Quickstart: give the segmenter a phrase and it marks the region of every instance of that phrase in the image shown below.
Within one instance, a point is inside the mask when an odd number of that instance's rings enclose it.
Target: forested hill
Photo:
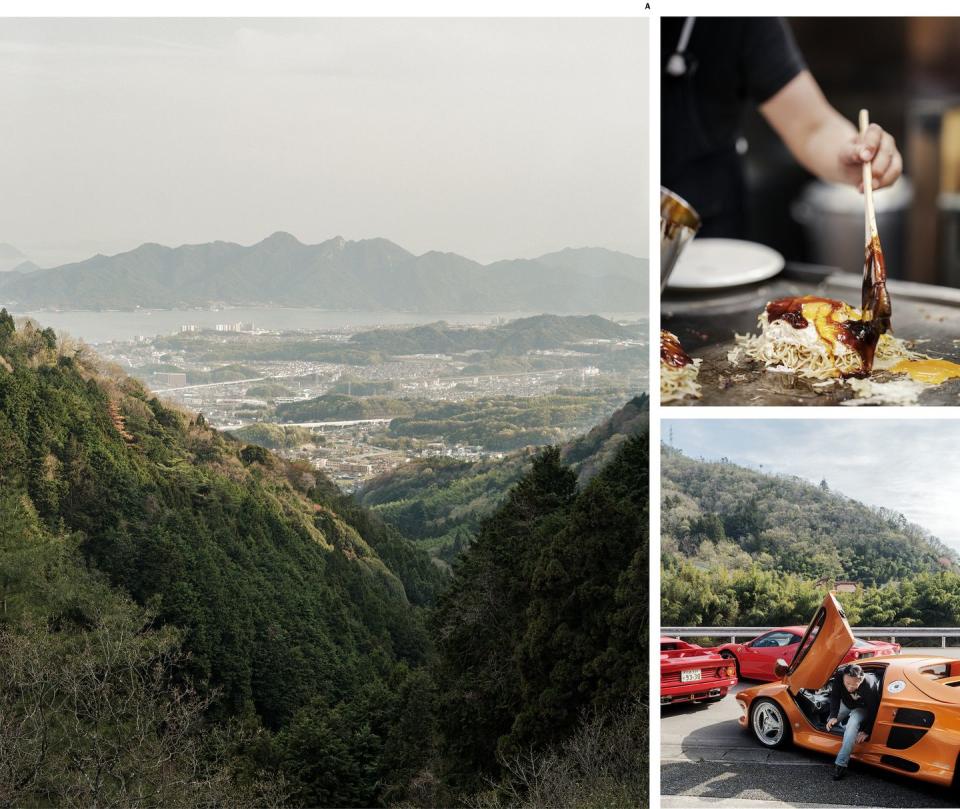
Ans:
[[[173,672],[214,700],[207,714],[214,720],[232,718],[267,733],[256,752],[256,764],[282,776],[293,804],[370,806],[383,798],[384,785],[405,783],[420,765],[408,734],[423,713],[418,673],[431,648],[422,614],[445,581],[427,555],[346,497],[308,465],[286,464],[260,447],[247,446],[207,427],[202,420],[165,406],[132,379],[102,366],[94,355],[28,323],[17,328],[4,310],[0,315],[0,625],[5,657],[19,650],[29,667],[41,660],[58,661],[55,672],[68,671],[80,655],[112,654],[128,663],[146,620],[151,632],[167,626],[182,642],[186,655]],[[19,751],[35,782],[13,771],[14,803],[33,805],[67,793],[38,774],[28,741],[6,747],[6,723],[0,730],[0,749]],[[134,628],[99,636],[106,613],[125,612],[128,597],[150,616],[130,619]],[[141,720],[121,712],[140,702],[146,711],[154,702],[135,700],[111,706],[113,726],[97,726],[95,733],[124,735],[123,727]],[[100,795],[70,798],[80,805],[133,800],[121,793],[135,782],[115,782]],[[38,745],[56,781],[60,750]],[[17,717],[27,698],[20,690],[0,710]],[[16,729],[18,734],[41,714],[32,713]],[[147,650],[146,672],[160,660]],[[81,733],[76,725],[67,717],[68,736]],[[173,733],[169,720],[156,722]]]
[[[662,510],[661,539],[664,558],[685,559],[702,568],[744,569],[753,566],[813,580],[822,577],[851,580],[866,586],[888,583],[922,573],[930,573],[957,568],[957,556],[935,537],[894,511],[870,507],[831,490],[827,479],[817,486],[796,477],[767,474],[725,462],[696,461],[671,448],[662,447]],[[825,473],[829,478],[829,464],[825,464]]]
[[[542,450],[500,505],[480,526],[476,538],[454,566],[453,580],[433,615],[439,655],[435,668],[440,773],[453,788],[484,788],[484,777],[501,780],[500,796],[523,795],[520,801],[498,798],[467,805],[530,807],[622,807],[647,805],[647,636],[649,444],[645,428],[621,442],[609,463],[585,485],[578,487],[576,473],[562,462],[558,447]]]
[[[596,315],[576,316],[542,315],[519,318],[491,328],[455,326],[440,322],[405,328],[382,328],[356,333],[351,339],[351,345],[378,350],[391,355],[426,353],[459,353],[469,351],[488,351],[508,355],[520,355],[532,350],[552,349],[589,340],[620,340],[644,336],[639,327],[626,327]]]
[[[360,494],[361,502],[438,558],[451,562],[471,541],[483,519],[502,503],[508,491],[529,468],[532,454],[525,450],[498,461],[467,462],[446,458],[430,458],[404,465],[369,482]],[[646,433],[649,417],[648,397],[641,395],[635,397],[585,434],[563,446],[561,452],[562,460],[573,467],[581,484],[586,484],[600,469],[613,460],[621,446],[632,436]]]

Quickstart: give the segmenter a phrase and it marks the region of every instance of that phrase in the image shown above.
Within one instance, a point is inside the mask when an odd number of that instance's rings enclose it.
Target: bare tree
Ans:
[[[205,726],[204,715],[213,697],[200,695],[188,684],[176,684],[172,674],[184,661],[174,631],[148,629],[129,608],[101,614],[91,628],[56,631],[27,621],[17,630],[0,630],[0,762],[0,808],[35,804],[100,809],[115,807],[270,807],[283,805],[286,796],[283,784],[266,777],[241,778],[233,762],[237,746],[247,740],[235,732]]]
[[[543,750],[531,749],[500,759],[503,774],[499,780],[490,782],[490,789],[465,801],[465,805],[471,809],[579,809],[586,807],[602,806],[611,809],[634,809],[648,804],[648,714],[646,704],[638,700],[604,713],[594,711],[585,713],[572,736],[554,747]]]

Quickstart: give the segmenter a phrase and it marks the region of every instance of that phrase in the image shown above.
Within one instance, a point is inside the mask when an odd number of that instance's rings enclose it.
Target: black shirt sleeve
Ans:
[[[880,684],[878,679],[872,675],[867,675],[864,682],[859,689],[860,694],[864,699],[866,715],[865,720],[861,726],[861,730],[868,735],[870,735],[879,709],[880,699]]]
[[[742,81],[747,95],[755,104],[762,104],[771,98],[807,67],[787,23],[781,18],[751,18],[746,20],[741,58]]]

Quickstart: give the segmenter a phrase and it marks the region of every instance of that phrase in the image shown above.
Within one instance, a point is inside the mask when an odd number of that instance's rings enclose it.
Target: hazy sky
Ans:
[[[674,445],[688,455],[715,460],[725,456],[735,463],[772,472],[792,474],[816,483],[825,478],[830,488],[866,504],[893,509],[925,528],[951,546],[960,551],[960,527],[955,499],[960,488],[960,420],[861,420],[767,420],[663,421],[662,436],[667,443],[672,429]]]
[[[0,161],[0,242],[9,242],[43,266],[153,241],[171,245],[220,239],[252,244],[276,230],[288,230],[303,241],[384,236],[417,253],[432,249],[458,252],[478,260],[530,256],[568,246],[602,246],[647,256],[647,20],[452,20],[0,20],[0,108],[5,126]]]

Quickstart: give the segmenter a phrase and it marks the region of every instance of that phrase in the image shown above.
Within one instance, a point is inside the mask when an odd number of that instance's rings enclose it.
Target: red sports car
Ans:
[[[773,672],[778,659],[784,659],[788,664],[793,661],[806,628],[805,626],[788,626],[770,630],[744,644],[729,643],[718,647],[719,654],[736,664],[738,678],[771,682],[781,679]],[[874,657],[900,654],[901,648],[900,644],[878,641],[871,641],[855,638],[853,647],[848,651],[842,662],[847,663],[855,661],[861,658]]]
[[[675,638],[661,637],[661,705],[683,702],[709,702],[723,699],[729,688],[737,684],[735,666],[720,656],[715,649],[707,649]]]

